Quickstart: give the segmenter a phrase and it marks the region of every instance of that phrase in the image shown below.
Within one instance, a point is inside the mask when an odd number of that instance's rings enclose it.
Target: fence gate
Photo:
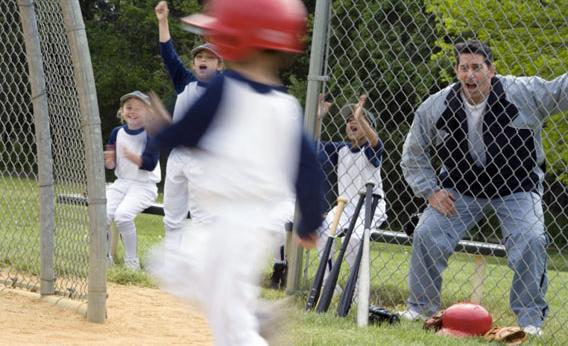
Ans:
[[[0,275],[0,289],[21,288],[45,295],[56,295],[78,300],[88,300],[87,317],[92,321],[101,322],[105,320],[106,285],[104,257],[106,231],[103,159],[99,117],[86,37],[78,1],[37,0],[7,0],[0,3],[0,125]],[[62,193],[79,193],[88,196],[90,208],[56,204],[56,195]]]

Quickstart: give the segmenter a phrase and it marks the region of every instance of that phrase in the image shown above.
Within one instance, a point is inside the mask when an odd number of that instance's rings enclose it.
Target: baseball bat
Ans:
[[[474,260],[475,268],[474,266],[474,271],[472,279],[472,285],[473,287],[470,301],[474,303],[480,304],[483,297],[483,287],[485,275],[486,262],[485,258],[481,255],[475,255]]]
[[[357,325],[360,327],[364,327],[368,325],[369,307],[370,285],[370,232],[372,221],[372,211],[366,209],[365,218],[365,225],[364,229],[363,240],[360,245],[362,249],[359,278],[359,290],[357,310]],[[374,184],[372,183],[366,183],[367,193],[373,190]],[[369,207],[371,203],[367,202],[365,207]]]
[[[352,303],[355,290],[360,273],[360,269],[364,252],[364,241],[361,240],[355,260],[351,269],[337,309],[337,315],[344,318],[349,312]],[[374,185],[371,183],[366,185],[365,212],[365,222],[364,227],[365,229],[370,228],[372,221],[372,217],[377,206],[380,197],[372,193]]]
[[[319,298],[325,274],[326,268],[332,247],[335,240],[336,230],[345,206],[348,201],[346,198],[340,196],[337,200],[337,206],[332,224],[331,225],[328,238],[326,242],[314,280],[307,301],[305,309],[307,311],[313,309]]]
[[[358,202],[357,204],[351,221],[342,243],[340,250],[324,285],[319,301],[318,300],[316,311],[320,313],[326,312],[330,305],[338,278],[341,266],[347,247],[350,238],[354,229],[356,222],[364,201],[364,194],[360,193]]]

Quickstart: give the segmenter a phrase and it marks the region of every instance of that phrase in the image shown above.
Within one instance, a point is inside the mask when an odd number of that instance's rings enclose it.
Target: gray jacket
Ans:
[[[539,177],[541,191],[544,174],[542,168],[545,158],[541,135],[544,122],[549,116],[568,110],[568,74],[564,74],[551,81],[547,81],[538,77],[496,76],[503,86],[506,100],[514,105],[518,110],[518,116],[513,119],[509,125],[514,128],[532,130],[535,147],[537,165],[534,169],[534,173]],[[457,86],[453,84],[431,96],[419,106],[415,113],[413,122],[404,144],[401,165],[405,179],[417,196],[427,199],[434,192],[442,188],[439,177],[436,173],[431,161],[431,149],[442,143],[449,134],[435,126],[447,106],[446,101],[448,94]],[[447,169],[442,165],[440,175]]]

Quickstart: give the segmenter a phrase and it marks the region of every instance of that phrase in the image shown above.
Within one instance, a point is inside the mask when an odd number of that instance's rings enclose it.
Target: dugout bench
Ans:
[[[57,197],[57,202],[61,204],[84,206],[88,206],[87,196],[80,194],[59,194]],[[116,254],[118,243],[119,236],[118,231],[112,222],[110,229],[111,233],[112,233],[110,249],[110,253],[113,258],[116,258]],[[142,213],[147,214],[162,216],[164,216],[163,204],[161,203],[153,202],[149,207],[142,211]],[[188,212],[187,218],[190,219],[190,212]]]
[[[507,256],[505,247],[500,244],[488,243],[473,241],[461,240],[456,247],[455,251],[474,255],[474,272],[472,278],[472,285],[471,302],[480,303],[483,297],[483,286],[485,275],[486,261],[486,256],[501,257]],[[370,234],[370,241],[396,245],[408,246],[412,246],[412,238],[403,232],[392,231],[377,229],[373,229]],[[57,202],[62,204],[86,206],[88,204],[86,196],[81,194],[61,194],[57,196]],[[154,202],[141,213],[147,214],[164,216],[163,204]],[[111,227],[112,236],[111,249],[111,255],[116,259],[116,251],[118,243],[118,232],[113,224]],[[190,213],[188,212],[187,218],[190,218]],[[287,231],[291,231],[291,227],[288,227]]]

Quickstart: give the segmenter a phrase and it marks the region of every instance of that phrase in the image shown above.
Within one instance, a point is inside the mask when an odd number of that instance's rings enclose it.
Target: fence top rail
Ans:
[[[500,257],[505,257],[507,256],[505,247],[500,244],[480,242],[475,241],[461,240],[456,247],[455,251],[478,255]],[[371,241],[408,246],[412,246],[412,238],[403,232],[400,232],[376,229],[371,232]]]

